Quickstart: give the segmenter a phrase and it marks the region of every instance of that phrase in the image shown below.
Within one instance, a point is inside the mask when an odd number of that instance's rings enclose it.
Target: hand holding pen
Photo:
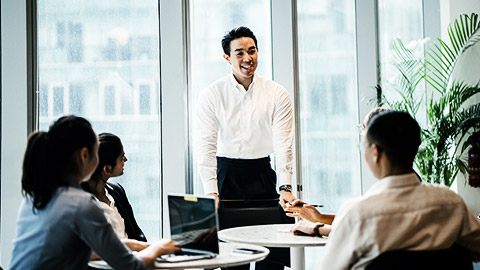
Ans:
[[[299,217],[308,220],[312,222],[317,222],[317,220],[321,218],[322,214],[322,213],[317,210],[316,207],[321,207],[324,205],[312,204],[308,204],[305,202],[300,200],[296,200],[291,204],[286,206],[285,211],[287,212],[286,215],[290,217]]]

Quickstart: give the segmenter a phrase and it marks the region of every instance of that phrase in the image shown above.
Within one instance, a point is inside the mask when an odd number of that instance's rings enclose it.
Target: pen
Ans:
[[[294,206],[301,207],[305,205],[306,206],[320,207],[323,207],[323,205],[319,204],[308,204],[298,203]],[[288,206],[291,206],[291,204],[288,204]]]
[[[323,205],[319,204],[306,204],[305,206],[321,207],[323,207]],[[303,206],[305,205],[300,205]]]

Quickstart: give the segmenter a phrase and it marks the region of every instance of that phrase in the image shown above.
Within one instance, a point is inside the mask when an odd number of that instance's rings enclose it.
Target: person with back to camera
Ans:
[[[315,228],[314,232],[320,235],[328,236],[331,231],[331,225],[335,218],[335,214],[320,213],[313,205],[309,205],[305,202],[301,200],[297,200],[294,204],[291,205],[286,208],[287,214],[285,215],[292,217],[298,217],[306,220],[311,222],[318,223],[316,228]],[[392,111],[391,109],[381,107],[377,107],[370,110],[365,116],[361,124],[357,126],[360,133],[364,132],[370,121],[373,117],[383,112]],[[293,230],[296,232],[301,234],[301,231]],[[296,206],[299,202],[302,206]]]
[[[117,177],[124,174],[124,165],[127,160],[122,143],[119,137],[110,133],[101,133],[99,136],[99,147],[98,151],[99,161],[98,165],[89,180],[81,183],[82,188],[95,196],[117,235],[131,250],[141,250],[148,246],[147,239],[135,220],[134,214],[123,187],[118,183],[107,182],[112,177]]]
[[[110,265],[116,269],[152,269],[155,260],[159,255],[173,253],[180,249],[178,244],[170,240],[162,240],[154,243],[134,255],[119,239],[93,196],[81,189],[80,182],[89,178],[98,163],[98,144],[97,137],[89,122],[83,118],[74,116],[64,116],[55,121],[50,127],[48,132],[35,132],[29,137],[23,163],[22,189],[25,196],[20,208],[17,223],[17,231],[10,266],[11,270],[20,269],[86,269],[93,250]]]
[[[447,188],[418,181],[418,177],[413,169],[413,162],[421,142],[419,124],[406,112],[391,111],[376,115],[369,123],[362,141],[366,163],[375,177],[379,179],[364,195],[343,204],[333,222],[331,231],[319,269],[363,269],[381,253],[396,250],[435,250],[446,249],[455,244],[468,250],[474,262],[480,260],[480,221],[464,202],[460,196]],[[318,235],[322,225],[302,221],[294,226],[294,231]]]

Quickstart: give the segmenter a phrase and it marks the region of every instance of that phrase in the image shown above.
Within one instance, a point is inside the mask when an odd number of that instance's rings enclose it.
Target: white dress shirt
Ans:
[[[107,189],[105,189],[105,194],[108,199],[109,199],[110,203],[110,205],[97,199],[101,208],[103,209],[105,215],[110,222],[115,232],[118,236],[119,238],[124,239],[129,237],[126,233],[125,228],[125,224],[124,220],[118,211],[117,207],[115,205],[115,201],[113,197],[109,194]]]
[[[256,74],[247,91],[231,74],[216,81],[201,92],[196,103],[194,145],[200,177],[203,183],[205,193],[218,193],[216,168],[217,168],[216,156],[238,159],[254,159],[266,157],[274,152],[276,160],[276,171],[279,185],[291,184],[293,155],[292,148],[294,134],[293,125],[293,114],[291,100],[287,91],[280,85]]]
[[[324,255],[320,263],[320,269],[363,269],[378,255],[387,251],[400,249],[411,250],[445,249],[456,243],[468,249],[476,260],[480,260],[480,221],[466,205],[461,197],[447,188],[419,182],[418,177],[413,173],[383,178],[373,185],[366,194],[359,198],[346,202],[341,208],[332,225],[332,231],[329,237]]]

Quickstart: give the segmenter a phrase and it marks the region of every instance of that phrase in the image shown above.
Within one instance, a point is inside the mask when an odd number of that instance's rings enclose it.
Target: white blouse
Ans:
[[[98,203],[99,201],[100,206],[103,210],[105,215],[110,222],[114,230],[118,236],[118,237],[122,239],[124,238],[128,238],[128,235],[126,234],[125,227],[124,219],[123,219],[118,211],[117,207],[115,205],[115,200],[108,192],[106,188],[105,191],[106,196],[110,202],[110,205],[97,199]]]

